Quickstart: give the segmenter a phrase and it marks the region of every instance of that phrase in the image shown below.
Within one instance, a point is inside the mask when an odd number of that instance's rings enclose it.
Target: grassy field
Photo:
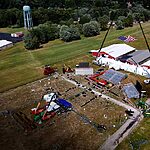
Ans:
[[[59,67],[63,64],[69,64],[73,66],[82,60],[87,62],[86,57],[90,62],[93,58],[89,56],[88,52],[92,49],[98,49],[104,37],[105,32],[100,32],[102,33],[98,36],[93,37],[89,38],[83,38],[80,40],[72,42],[66,43],[60,40],[51,41],[43,46],[43,48],[38,49],[34,51],[29,51],[24,48],[24,43],[22,42],[15,44],[12,48],[6,49],[0,52],[0,77],[1,81],[0,86],[0,92],[2,92],[26,83],[31,82],[40,78],[44,77],[42,73],[42,68],[45,64],[49,64],[53,66]],[[131,28],[127,28],[123,30],[118,30],[112,29],[109,33],[105,43],[104,46],[117,43],[124,43],[120,41],[117,38],[122,35],[132,35],[138,39],[134,42],[128,44],[138,49],[147,49],[142,33],[139,26],[135,24],[135,26]],[[144,30],[150,45],[150,22],[142,24]],[[3,28],[5,29],[0,29],[0,32],[8,32],[10,33],[15,31],[7,28]],[[22,27],[20,30],[22,31],[23,29]],[[19,29],[14,29],[16,30],[19,31]]]
[[[117,150],[123,150],[121,149],[128,150],[149,150],[150,148],[150,135],[149,128],[150,122],[150,118],[145,118],[140,125],[140,126],[135,129],[133,133],[130,134],[128,138],[123,141],[116,149]]]

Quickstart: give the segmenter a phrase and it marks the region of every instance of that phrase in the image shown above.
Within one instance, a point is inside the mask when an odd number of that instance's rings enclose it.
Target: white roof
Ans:
[[[10,41],[4,40],[0,40],[0,47],[7,46],[5,45],[12,44],[12,42]]]
[[[141,65],[150,66],[150,60],[146,62]]]
[[[115,44],[111,45],[107,47],[101,49],[101,52],[104,52],[115,58],[116,58],[130,52],[134,50],[135,50],[135,48],[130,46],[126,44]]]

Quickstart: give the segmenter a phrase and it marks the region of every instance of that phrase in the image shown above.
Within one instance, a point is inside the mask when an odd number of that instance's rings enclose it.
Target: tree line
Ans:
[[[111,10],[115,10],[117,11],[116,15],[115,20],[117,20],[119,16],[123,16],[127,17],[129,13],[129,11],[132,15],[135,13],[139,13],[142,20],[145,21],[150,19],[150,1],[148,0],[130,0],[132,6],[130,9],[129,5],[128,0],[116,1],[118,0],[41,0],[43,1],[35,0],[4,0],[0,0],[0,27],[22,27],[23,25],[23,13],[22,9],[24,5],[28,5],[30,6],[32,10],[32,14],[33,22],[34,26],[45,23],[46,21],[50,21],[53,23],[61,24],[61,23],[66,21],[70,19],[72,19],[76,21],[80,18],[80,23],[83,24],[85,23],[85,20],[90,21],[90,20],[94,20],[98,21],[99,17],[101,17],[105,15],[109,16],[110,9]]]
[[[123,1],[117,0],[41,0],[43,1],[35,0],[10,0],[4,1],[6,0],[0,0],[0,27],[24,27],[23,20],[23,13],[22,9],[24,5],[29,5],[32,10],[32,16],[34,28],[28,32],[25,38],[25,47],[28,49],[34,49],[38,48],[43,44],[55,39],[59,38],[64,41],[67,42],[80,39],[82,34],[86,37],[93,36],[100,34],[100,30],[106,30],[111,19],[115,23],[116,29],[120,30],[126,27],[132,27],[134,22],[138,21],[142,21],[144,22],[150,20],[150,0],[121,0]],[[115,16],[114,14],[112,19],[110,13],[110,12],[115,12]]]
[[[127,2],[129,2],[129,1],[134,5],[138,4],[142,4],[144,8],[150,7],[150,1],[148,0],[41,0],[22,0],[0,0],[0,9],[5,9],[16,8],[23,9],[21,8],[25,5],[29,5],[33,8],[43,7],[44,8],[52,7],[67,8],[72,8],[85,7],[89,7],[89,8],[94,6],[95,7],[103,7],[105,6],[119,8],[126,8]]]

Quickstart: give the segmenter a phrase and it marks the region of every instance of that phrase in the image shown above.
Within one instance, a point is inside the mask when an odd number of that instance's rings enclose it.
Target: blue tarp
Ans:
[[[58,99],[57,102],[58,104],[63,106],[67,108],[71,108],[72,106],[72,104],[63,99]]]

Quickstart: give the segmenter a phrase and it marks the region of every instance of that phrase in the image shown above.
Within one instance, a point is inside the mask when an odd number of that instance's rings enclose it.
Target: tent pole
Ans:
[[[147,47],[150,53],[150,48],[145,35],[144,31],[140,22],[139,20],[138,22],[142,31],[142,33],[144,37]]]
[[[107,36],[110,29],[113,23],[113,21],[111,21],[110,25],[106,33],[101,45],[96,57],[97,58],[99,53],[101,50],[103,46]]]

